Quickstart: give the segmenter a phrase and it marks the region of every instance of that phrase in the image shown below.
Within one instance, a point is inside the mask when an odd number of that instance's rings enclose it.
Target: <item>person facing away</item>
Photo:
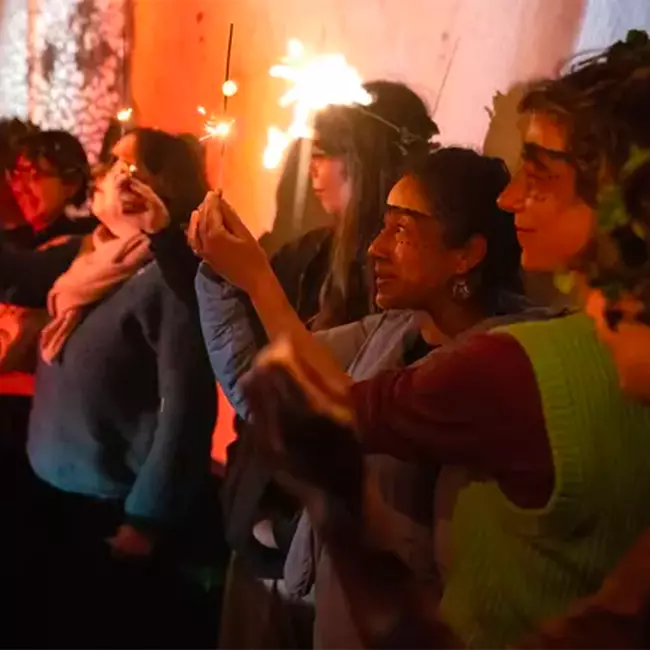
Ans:
[[[630,401],[622,394],[610,355],[597,338],[591,320],[582,312],[544,322],[513,325],[474,336],[448,354],[414,368],[390,372],[353,386],[305,332],[273,285],[268,285],[258,308],[278,315],[274,327],[292,337],[294,344],[268,352],[258,373],[256,421],[277,450],[278,438],[306,454],[289,466],[300,480],[310,483],[306,448],[298,444],[307,434],[304,411],[285,409],[289,394],[278,395],[270,388],[285,370],[301,385],[313,408],[351,426],[358,447],[366,453],[381,452],[407,459],[426,459],[463,465],[470,473],[472,483],[461,491],[452,520],[453,560],[440,605],[440,615],[462,644],[475,647],[511,645],[546,618],[563,612],[574,599],[595,591],[623,553],[649,524],[647,456],[649,409]],[[642,56],[619,44],[588,64],[558,79],[529,89],[522,100],[521,111],[528,118],[523,139],[523,165],[499,199],[501,208],[514,212],[525,270],[573,269],[593,244],[596,199],[605,182],[600,174],[603,164],[616,179],[637,139],[644,143],[644,92],[619,93],[618,84],[601,83],[604,74],[638,81],[646,64]],[[391,587],[395,616],[408,620],[411,633],[419,619],[424,633],[440,630],[432,608],[417,602],[426,593],[401,580],[405,574],[392,566]],[[386,594],[377,578],[365,601],[350,598],[351,607],[366,613]],[[580,107],[594,95],[604,108],[593,121],[581,120]],[[320,518],[332,553],[336,538],[336,519]],[[351,573],[355,569],[341,545],[336,560]],[[577,287],[584,287],[585,276],[576,272]],[[231,274],[230,279],[238,283],[248,276]],[[264,405],[273,400],[273,413]]]

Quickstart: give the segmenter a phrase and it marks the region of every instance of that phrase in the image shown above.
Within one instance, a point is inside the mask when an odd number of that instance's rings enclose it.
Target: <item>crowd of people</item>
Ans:
[[[522,145],[520,166],[511,174],[503,161],[470,149],[436,144],[439,128],[422,99],[405,84],[381,80],[363,84],[373,101],[368,107],[329,106],[317,113],[310,147],[294,142],[277,192],[277,220],[295,216],[300,154],[310,151],[308,193],[302,210],[318,210],[326,223],[271,253],[255,239],[224,196],[209,189],[201,149],[192,137],[143,128],[108,132],[100,163],[92,169],[76,137],[10,119],[0,123],[0,380],[2,497],[8,551],[2,559],[3,587],[14,608],[2,633],[13,647],[435,648],[644,648],[650,643],[650,471],[650,136],[650,38],[635,30],[625,39],[557,75],[529,84],[520,104]],[[214,474],[209,449],[217,416],[216,381],[237,413],[223,477]],[[572,308],[534,304],[525,294],[523,278],[527,271],[556,273],[571,295]]]

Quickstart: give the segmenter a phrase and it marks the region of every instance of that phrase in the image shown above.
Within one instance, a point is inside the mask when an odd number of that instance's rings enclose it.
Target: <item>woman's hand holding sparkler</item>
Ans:
[[[213,271],[253,297],[262,285],[275,279],[266,254],[231,206],[216,192],[209,192],[201,205],[193,212],[187,235],[189,243],[194,252],[211,267]]]
[[[300,320],[288,301],[264,251],[233,210],[217,192],[210,192],[200,207],[193,213],[188,232],[188,240],[191,247],[216,273],[244,291],[249,295],[272,345],[258,357],[258,368],[270,366],[282,368],[298,385],[303,392],[311,409],[321,417],[332,418],[339,424],[352,427],[354,418],[348,403],[348,390],[351,380],[323,345],[315,339]]]
[[[116,164],[107,174],[104,180],[104,189],[107,199],[105,204],[111,206],[120,214],[114,214],[115,218],[136,227],[143,232],[150,235],[158,232],[168,227],[170,223],[170,215],[164,203],[152,188],[134,175],[133,169],[124,164]]]

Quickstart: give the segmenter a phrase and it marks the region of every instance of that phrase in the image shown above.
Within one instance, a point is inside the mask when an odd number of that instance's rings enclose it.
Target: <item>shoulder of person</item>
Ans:
[[[442,364],[452,364],[457,370],[470,372],[474,376],[483,375],[485,371],[492,374],[505,367],[510,361],[519,360],[527,357],[525,352],[515,337],[510,335],[505,331],[495,331],[487,327],[482,329],[474,328],[450,343],[436,348],[412,366],[425,369]]]
[[[159,307],[151,312],[156,313],[161,310],[165,317],[180,321],[198,320],[198,317],[183,300],[181,300],[165,279],[161,266],[154,259],[144,266],[127,282],[132,285],[134,293],[133,299],[134,303],[134,309],[152,310],[153,307]]]
[[[308,232],[294,240],[283,245],[271,258],[271,262],[276,272],[280,271],[287,266],[293,267],[306,265],[321,251],[324,246],[328,245],[333,235],[331,228],[319,228]]]

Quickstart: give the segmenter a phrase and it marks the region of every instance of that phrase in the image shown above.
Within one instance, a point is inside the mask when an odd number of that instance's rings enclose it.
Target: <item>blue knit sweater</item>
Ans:
[[[33,469],[42,480],[63,491],[123,501],[127,517],[157,524],[171,524],[182,515],[209,471],[211,438],[216,414],[216,390],[196,317],[189,307],[181,302],[164,282],[158,263],[150,264],[91,309],[68,340],[59,358],[50,366],[41,362],[37,371],[35,398],[29,427],[28,454]]]

